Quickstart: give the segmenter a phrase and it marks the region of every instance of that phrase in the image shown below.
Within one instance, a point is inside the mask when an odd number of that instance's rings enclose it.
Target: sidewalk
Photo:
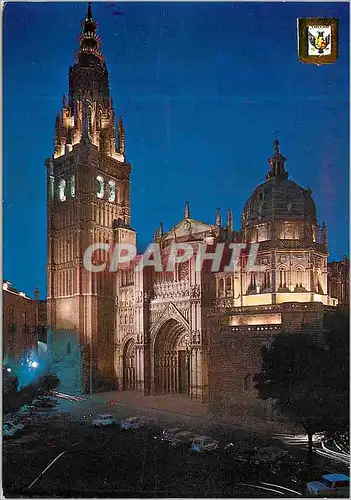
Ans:
[[[250,431],[254,431],[266,435],[271,435],[277,432],[292,432],[285,425],[278,422],[265,422],[259,419],[247,418],[242,418],[235,416],[222,416],[214,415],[209,411],[208,404],[203,404],[197,401],[192,400],[186,395],[173,394],[155,395],[149,395],[145,396],[139,393],[130,391],[113,391],[105,393],[101,393],[85,396],[89,400],[101,403],[118,403],[141,408],[145,408],[155,410],[206,420],[212,424],[230,428],[241,428]]]
[[[112,391],[110,392],[94,394],[91,396],[86,396],[86,398],[97,402],[106,403],[120,403],[132,406],[158,410],[181,414],[193,417],[210,418],[210,415],[208,411],[208,405],[195,401],[191,400],[186,396],[170,394],[162,395],[151,395],[145,396],[139,393],[130,391]]]

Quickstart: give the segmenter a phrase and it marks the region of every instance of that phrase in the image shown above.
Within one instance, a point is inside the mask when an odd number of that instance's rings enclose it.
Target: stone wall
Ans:
[[[210,412],[219,416],[229,415],[240,424],[249,423],[249,425],[268,425],[279,418],[274,412],[270,403],[258,399],[257,392],[254,388],[253,376],[261,371],[261,348],[281,332],[305,332],[315,335],[321,334],[324,310],[322,304],[310,303],[294,303],[292,304],[282,304],[281,309],[282,320],[281,325],[263,325],[247,326],[243,325],[235,326],[221,325],[221,316],[219,316],[219,323],[212,333],[211,340],[209,369],[210,389]],[[279,422],[284,427],[290,427],[285,422]]]
[[[38,301],[34,300],[27,296],[25,296],[13,289],[9,290],[4,289],[3,292],[3,353],[5,361],[8,359],[15,359],[19,361],[26,350],[32,349],[36,347],[36,343],[38,326]]]
[[[67,331],[59,331],[55,332],[49,329],[48,334],[48,355],[51,366],[51,370],[57,375],[60,381],[59,391],[70,394],[82,394],[83,390],[83,364],[81,348],[78,333]]]

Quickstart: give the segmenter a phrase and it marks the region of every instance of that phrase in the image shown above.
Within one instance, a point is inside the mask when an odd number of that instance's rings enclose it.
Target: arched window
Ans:
[[[71,353],[71,346],[70,342],[68,342],[66,348],[66,353],[67,355]]]
[[[109,194],[108,201],[113,202],[117,201],[116,200],[116,185],[115,181],[111,180],[108,182],[109,190]]]
[[[271,270],[267,269],[264,271],[263,280],[263,289],[267,289],[270,288],[271,284],[270,283],[270,271]]]
[[[104,180],[102,176],[98,175],[96,178],[96,193],[98,198],[103,198],[104,194]]]
[[[75,198],[75,175],[72,175],[71,178],[70,183],[70,187],[71,197]]]
[[[66,201],[66,181],[63,179],[61,179],[59,183],[59,197],[60,201]]]
[[[279,287],[282,288],[286,288],[287,286],[287,272],[285,269],[281,268],[279,271]]]
[[[224,292],[224,280],[225,279],[221,278],[219,280],[219,290],[220,294],[223,294]]]
[[[300,288],[302,288],[303,284],[303,269],[301,268],[297,268],[296,271],[296,286]]]
[[[232,290],[232,284],[231,277],[227,277],[226,282],[226,288],[227,292],[231,292]]]
[[[252,272],[250,272],[249,286],[249,290],[251,291],[256,290],[256,273]]]

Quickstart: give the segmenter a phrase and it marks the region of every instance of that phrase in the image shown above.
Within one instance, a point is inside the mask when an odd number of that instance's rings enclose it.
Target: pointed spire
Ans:
[[[92,20],[93,19],[92,14],[91,6],[91,2],[88,2],[88,6],[86,19],[88,20]]]
[[[186,219],[190,218],[190,210],[189,201],[187,201],[185,205],[185,211],[184,216]]]
[[[91,6],[91,2],[88,2],[87,14],[82,26],[82,30],[81,34],[79,38],[80,46],[79,52],[80,56],[87,54],[93,54],[101,59],[103,57],[100,51],[100,37],[96,34],[97,28],[97,24],[92,15]]]
[[[61,141],[61,116],[60,112],[57,112],[56,118],[55,121],[55,125],[54,142],[55,152],[57,153],[60,147]]]
[[[81,141],[84,142],[90,142],[89,129],[90,114],[89,112],[88,105],[86,99],[84,99],[82,105],[82,134]]]
[[[228,231],[233,231],[233,219],[232,210],[230,209],[228,209],[227,216],[227,227]]]
[[[59,111],[58,111],[56,115],[55,126],[56,129],[59,129],[61,124],[61,115]]]
[[[326,224],[327,223],[323,222],[321,235],[322,239],[322,243],[323,245],[327,245],[327,231]]]
[[[64,93],[62,101],[62,107],[65,108],[67,107],[67,103],[66,96]]]
[[[161,222],[160,225],[159,234],[160,238],[162,238],[164,234],[163,227],[163,222]]]
[[[67,133],[66,145],[72,145],[73,141],[72,136],[72,129],[73,128],[69,127]]]
[[[279,146],[279,142],[277,137],[274,142],[274,154],[268,160],[270,166],[270,170],[266,176],[267,180],[273,177],[278,177],[287,178],[289,173],[285,170],[285,164],[286,158],[280,153]]]
[[[216,211],[216,226],[221,227],[221,217],[220,208],[217,208]]]
[[[117,133],[118,131],[118,152],[123,155],[125,154],[125,135],[123,121],[121,116],[120,115],[118,122]]]
[[[158,243],[159,241],[159,230],[157,229],[155,229],[154,234],[154,243]]]

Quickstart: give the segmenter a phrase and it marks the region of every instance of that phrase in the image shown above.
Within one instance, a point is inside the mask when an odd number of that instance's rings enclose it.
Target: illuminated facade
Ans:
[[[349,307],[350,284],[349,282],[350,266],[350,262],[346,255],[342,261],[334,261],[328,263],[328,293],[329,295],[337,298],[340,306]]]
[[[46,343],[46,301],[39,299],[39,291],[35,289],[33,299],[22,292],[13,287],[12,283],[8,281],[3,281],[3,328],[2,332],[3,340],[3,357],[5,363],[20,362],[26,353],[33,351],[37,351],[38,341]]]
[[[120,237],[125,241],[135,242],[135,232],[129,227],[130,215],[129,187],[131,166],[125,159],[124,124],[119,118],[116,135],[114,108],[109,90],[108,72],[104,58],[100,51],[100,40],[96,33],[98,24],[93,20],[90,3],[83,23],[76,63],[69,69],[69,97],[64,96],[61,110],[56,116],[54,154],[46,161],[47,173],[47,213],[48,247],[47,278],[48,324],[50,329],[51,351],[54,363],[59,363],[61,357],[60,342],[70,333],[73,345],[78,346],[85,361],[84,365],[103,372],[109,377],[113,377],[114,313],[115,309],[114,276],[101,273],[92,274],[83,267],[83,255],[86,248],[97,242],[111,242]],[[89,384],[88,373],[72,378],[83,381],[83,389]],[[70,390],[79,392],[81,388],[73,381]],[[95,260],[103,259],[102,253],[96,253]]]
[[[93,372],[98,372],[115,381],[120,390],[135,390],[145,394],[166,393],[182,393],[210,405],[210,410],[243,415],[244,409],[258,407],[251,378],[259,371],[261,346],[280,331],[306,331],[321,334],[324,310],[337,305],[337,300],[327,294],[327,233],[325,225],[318,225],[315,205],[310,192],[289,179],[277,140],[270,161],[266,182],[256,188],[244,207],[240,229],[233,229],[233,214],[229,211],[224,224],[218,209],[212,224],[193,219],[187,202],[183,218],[166,232],[161,225],[154,233],[154,243],[160,249],[162,261],[167,262],[173,243],[187,243],[193,250],[192,258],[170,270],[156,271],[152,265],[137,269],[144,256],[138,255],[131,264],[114,272],[90,272],[83,266],[83,254],[93,243],[136,243],[136,233],[130,226],[130,166],[125,157],[125,144],[122,120],[118,122],[116,144],[114,110],[109,92],[108,76],[104,58],[100,52],[95,22],[89,7],[82,31],[77,61],[69,72],[69,95],[56,119],[54,154],[47,162],[48,202],[48,319],[50,327],[52,356],[58,364],[68,354],[70,370],[78,358],[83,360],[82,372],[71,377],[78,381],[74,390],[90,390]],[[215,252],[219,243],[224,243],[224,255],[228,257],[230,243],[240,244],[239,266],[228,273],[222,265],[217,272],[211,272],[211,260],[207,260],[200,270],[195,264],[202,244],[206,244],[209,252]],[[255,265],[261,266],[259,272],[250,264],[249,251],[253,244],[259,244]],[[95,265],[110,257],[101,250],[93,253]]]

